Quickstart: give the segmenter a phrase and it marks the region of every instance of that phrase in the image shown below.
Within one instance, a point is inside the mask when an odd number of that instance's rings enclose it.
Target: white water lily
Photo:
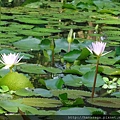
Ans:
[[[4,69],[8,69],[13,67],[13,66],[18,64],[19,62],[23,57],[23,55],[21,58],[19,53],[16,54],[16,53],[13,54],[11,53],[7,55],[5,53],[1,55],[3,56],[1,57],[2,61],[1,59],[0,62],[4,64],[5,65]]]
[[[87,47],[86,47],[93,55],[93,53],[99,57],[104,55],[110,52],[110,51],[103,54],[104,51],[106,46],[106,43],[97,41],[96,42],[92,42],[92,45],[90,45]]]

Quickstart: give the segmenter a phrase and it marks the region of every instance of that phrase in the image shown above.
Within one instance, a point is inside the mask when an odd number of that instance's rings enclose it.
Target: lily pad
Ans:
[[[41,74],[46,74],[46,73],[42,67],[42,66],[35,64],[23,64],[19,65],[18,71],[19,70],[23,72],[28,73]]]
[[[55,46],[56,44],[55,51],[57,53],[61,51],[61,50],[68,51],[68,44],[67,40],[62,38],[63,39],[59,39],[55,40]],[[79,50],[79,44],[77,43],[80,43],[76,40],[74,40],[71,45],[71,50],[77,50],[75,49]]]
[[[100,66],[103,67],[104,70],[103,71],[104,74],[109,75],[120,75],[120,70],[119,69],[107,66]]]
[[[55,113],[57,114],[55,115],[91,115],[90,111],[86,108],[80,108],[77,107],[73,108],[67,108],[61,109]]]
[[[52,97],[52,93],[48,90],[40,88],[36,88],[34,89],[22,89],[16,90],[15,94],[21,96],[37,96],[48,97]]]
[[[76,87],[82,86],[82,83],[81,78],[75,75],[67,75],[62,78],[64,82],[65,85]]]
[[[57,79],[53,79],[45,80],[46,87],[49,89],[62,89],[62,87],[64,83],[64,81],[60,78],[55,78]]]
[[[14,42],[13,45],[18,48],[24,50],[30,51],[31,50],[39,50],[40,48],[39,49],[40,40],[36,38],[30,37],[27,38],[22,40],[21,40],[17,42]]]
[[[119,100],[120,102],[120,98],[114,98],[100,97],[102,98],[99,97],[97,98],[92,98],[94,99],[90,98],[87,100],[90,104],[91,104],[104,107],[113,108],[120,108],[120,104]]]
[[[79,57],[81,52],[78,50],[72,50],[74,51],[70,51],[70,52],[65,54],[63,58],[65,58],[63,59],[69,62],[73,62]]]
[[[62,105],[60,101],[59,100],[44,98],[24,98],[19,100],[21,101],[21,102],[26,105],[30,106],[43,107],[48,108],[57,107]]]
[[[111,96],[115,96],[119,98],[120,98],[120,92],[115,92],[111,94]]]
[[[78,98],[82,96],[83,97],[91,97],[91,95],[92,93],[87,91],[79,90],[74,90],[66,89],[62,89],[60,90],[51,90],[52,94],[55,96],[59,96],[59,94],[67,93],[69,99],[74,99]],[[95,96],[97,96],[96,93]]]
[[[90,71],[88,72],[84,75],[83,76],[82,78],[81,76],[83,84],[88,87],[92,87],[94,82],[95,71]],[[97,76],[96,85],[96,87],[99,87],[103,85],[104,83],[103,78],[102,80],[102,75],[101,77],[99,73]]]

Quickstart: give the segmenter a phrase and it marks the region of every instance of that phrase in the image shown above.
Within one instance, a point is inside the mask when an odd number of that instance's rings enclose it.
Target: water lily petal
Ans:
[[[108,52],[103,54],[104,51],[106,46],[106,43],[97,41],[96,42],[92,42],[92,44],[85,48],[87,48],[93,55],[93,53],[98,56],[102,56],[108,53],[110,52]]]
[[[1,55],[3,56],[1,57],[2,61],[1,59],[0,62],[4,64],[6,66],[4,68],[6,69],[11,67],[12,66],[13,66],[19,63],[19,61],[24,57],[22,56],[21,58],[19,53],[16,54],[16,53],[13,54],[11,53],[7,55],[5,53]]]

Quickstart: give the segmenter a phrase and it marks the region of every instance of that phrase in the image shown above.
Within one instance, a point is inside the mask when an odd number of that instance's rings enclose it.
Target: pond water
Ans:
[[[20,62],[24,63],[14,67],[14,71],[18,72],[20,74],[22,73],[33,84],[34,88],[24,88],[15,90],[16,92],[11,92],[12,89],[8,83],[6,84],[1,82],[2,85],[7,85],[9,89],[1,87],[1,97],[5,93],[5,98],[1,99],[1,113],[5,113],[22,114],[18,109],[19,108],[26,115],[31,114],[36,115],[120,115],[120,103],[119,105],[120,97],[120,77],[120,29],[119,8],[120,4],[115,2],[110,2],[109,7],[105,4],[104,8],[100,9],[100,7],[94,0],[94,5],[89,3],[92,8],[82,8],[83,2],[75,4],[63,4],[62,2],[48,1],[36,2],[38,3],[29,4],[23,7],[20,6],[12,8],[10,7],[2,7],[1,10],[0,39],[0,54],[16,53],[20,53],[21,56],[24,56]],[[91,98],[93,84],[96,66],[96,59],[95,55],[91,54],[86,47],[87,46],[96,41],[100,41],[102,36],[105,38],[101,41],[106,42],[105,52],[112,51],[104,56],[101,56],[99,62],[97,79],[95,91],[95,98]],[[9,70],[2,70],[3,65],[4,64],[0,63],[1,68],[0,72],[1,80],[6,80],[5,76],[9,74]],[[76,34],[74,39],[70,44],[67,38],[71,28]],[[13,73],[13,77],[18,74]],[[8,104],[8,106],[4,106],[4,104]],[[13,109],[9,109],[10,105]],[[113,9],[112,5],[116,6]],[[4,99],[8,99],[5,102]]]

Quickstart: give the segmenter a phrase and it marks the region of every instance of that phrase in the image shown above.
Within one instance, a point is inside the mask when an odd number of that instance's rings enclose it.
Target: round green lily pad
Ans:
[[[32,84],[27,77],[20,73],[14,72],[10,72],[2,78],[0,80],[0,86],[3,85],[4,85],[8,86],[10,90],[18,90],[19,89],[28,87],[29,88],[33,88],[33,85]]]

